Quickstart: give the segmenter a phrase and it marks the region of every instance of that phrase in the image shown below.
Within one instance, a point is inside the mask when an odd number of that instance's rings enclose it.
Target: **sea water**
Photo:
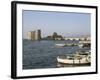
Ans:
[[[23,42],[23,69],[32,69],[47,68],[57,68],[58,66],[57,67],[58,63],[57,60],[57,56],[64,56],[64,55],[66,56],[68,54],[73,54],[80,49],[79,46],[74,46],[58,47],[54,45],[57,44],[63,44],[67,43],[65,44],[70,43],[77,43],[80,41],[65,41],[61,40],[63,41],[48,40],[35,41],[27,40],[24,39]]]

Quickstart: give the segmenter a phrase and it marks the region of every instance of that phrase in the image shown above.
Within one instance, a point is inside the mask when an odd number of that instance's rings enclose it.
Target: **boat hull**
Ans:
[[[55,44],[55,46],[62,47],[66,46],[64,45],[66,44]]]
[[[85,60],[87,59],[79,60],[74,60],[62,59],[58,57],[57,58],[58,63],[66,64],[71,65],[75,64],[76,65],[81,65],[90,64],[90,61]]]

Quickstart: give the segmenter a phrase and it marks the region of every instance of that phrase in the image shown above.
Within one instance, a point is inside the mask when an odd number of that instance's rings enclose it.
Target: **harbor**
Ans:
[[[89,63],[85,64],[75,64],[75,63],[79,62],[80,63],[84,60],[77,60],[77,62],[75,60],[74,63],[70,64],[71,65],[63,63],[62,63],[57,60],[58,57],[61,57],[59,58],[60,60],[63,55],[65,59],[66,59],[65,57],[71,55],[75,55],[77,51],[81,50],[80,49],[83,51],[90,51],[90,47],[84,47],[84,48],[77,46],[64,46],[56,47],[59,45],[55,46],[55,44],[66,44],[64,43],[68,44],[66,43],[70,44],[74,43],[75,44],[79,44],[79,41],[63,40],[45,40],[37,41],[27,40],[23,40],[23,46],[24,44],[23,52],[24,50],[23,61],[23,69],[27,69],[42,68],[53,68],[68,67],[73,67],[77,66],[81,67],[86,66],[90,66],[91,64],[91,59]],[[74,57],[72,58],[76,60],[78,58],[74,58]]]
[[[57,34],[59,33],[53,32],[52,35],[48,35],[44,37],[40,36],[42,35],[42,33],[40,29],[37,30],[36,30],[28,32],[28,38],[25,40],[23,40],[23,46],[24,44],[23,53],[24,51],[23,60],[23,69],[27,69],[42,68],[54,68],[67,67],[71,66],[69,67],[74,67],[78,66],[81,67],[86,66],[90,66],[91,64],[91,50],[90,52],[91,44],[91,40],[90,36],[80,37],[65,37],[62,35]]]

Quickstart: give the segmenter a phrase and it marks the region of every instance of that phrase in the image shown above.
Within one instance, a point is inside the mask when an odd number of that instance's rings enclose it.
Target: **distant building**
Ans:
[[[41,38],[41,30],[35,30],[37,31],[32,31],[28,32],[28,39],[31,40],[40,40]]]
[[[55,40],[63,40],[63,37],[60,35],[58,35],[58,36],[53,39]]]
[[[35,38],[36,40],[40,40],[41,38],[41,30],[37,30],[35,34]]]
[[[27,33],[28,37],[28,40],[35,40],[35,31],[31,31]]]
[[[59,36],[55,31],[53,34],[48,36],[43,39],[48,40],[63,40],[63,38],[60,34]]]
[[[53,40],[63,40],[63,38],[60,34],[59,36],[55,31],[52,36]]]

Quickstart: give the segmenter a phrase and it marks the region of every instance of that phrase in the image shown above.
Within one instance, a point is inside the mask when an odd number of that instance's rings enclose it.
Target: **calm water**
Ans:
[[[59,67],[56,65],[58,65],[57,60],[56,61],[57,56],[62,55],[72,54],[80,48],[77,46],[75,46],[71,47],[73,46],[61,47],[56,47],[55,44],[57,43],[61,44],[59,43],[78,43],[78,41],[48,41],[44,40],[40,41],[35,41],[23,40],[23,69],[28,69],[43,68],[55,68]]]

